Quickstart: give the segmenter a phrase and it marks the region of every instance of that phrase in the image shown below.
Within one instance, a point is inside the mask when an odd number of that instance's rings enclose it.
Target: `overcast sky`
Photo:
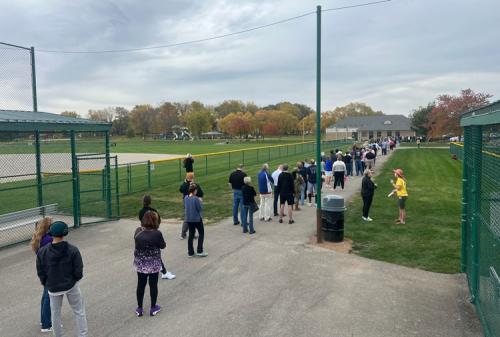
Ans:
[[[239,99],[265,105],[282,101],[300,102],[315,108],[315,28],[315,14],[264,29],[212,41],[177,47],[119,54],[63,54],[43,53],[41,49],[74,50],[95,50],[133,48],[173,43],[219,35],[270,23],[312,11],[320,4],[324,9],[366,2],[371,0],[328,0],[318,1],[296,0],[212,0],[180,1],[162,0],[78,1],[0,0],[0,41],[34,47],[40,50],[36,54],[39,110],[53,112],[73,110],[85,115],[87,110],[112,106],[132,107],[136,104],[199,100],[209,104],[216,104],[226,99]],[[323,13],[322,90],[322,111],[328,110],[355,101],[363,102],[388,114],[404,114],[444,93],[455,94],[466,88],[493,94],[493,101],[500,97],[500,0],[394,0],[380,5]],[[30,109],[31,102],[25,98],[29,93],[29,61],[19,52],[0,49],[0,108]]]

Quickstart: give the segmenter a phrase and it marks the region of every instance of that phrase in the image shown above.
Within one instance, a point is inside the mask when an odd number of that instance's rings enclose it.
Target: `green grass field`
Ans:
[[[374,179],[378,186],[370,212],[373,222],[366,222],[361,219],[362,209],[361,197],[357,196],[350,202],[346,216],[346,236],[354,241],[353,251],[361,256],[436,272],[451,273],[459,272],[460,264],[460,222],[461,200],[461,162],[452,160],[449,151],[444,149],[410,149],[398,151],[386,162],[381,174]],[[402,168],[407,178],[407,185],[409,196],[407,202],[407,220],[405,226],[393,223],[398,216],[397,200],[386,196],[391,190],[392,168]]]

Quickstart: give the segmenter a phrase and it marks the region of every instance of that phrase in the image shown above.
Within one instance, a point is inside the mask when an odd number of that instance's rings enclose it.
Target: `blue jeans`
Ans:
[[[48,329],[52,327],[51,317],[50,298],[48,293],[48,289],[44,286],[41,301],[41,321],[40,319],[42,329]]]
[[[250,234],[254,232],[253,219],[253,213],[254,213],[253,209],[253,205],[243,205],[242,210],[242,216],[241,214],[243,228],[243,232],[247,232],[249,230]]]
[[[301,184],[300,191],[300,202],[301,206],[304,206],[304,202],[306,190],[306,184],[305,182]]]
[[[240,190],[233,189],[233,224],[239,224],[240,222],[238,219],[238,208],[240,208],[241,218],[243,218],[243,198],[242,191]]]
[[[356,176],[361,175],[363,175],[363,168],[362,161],[360,160],[356,160],[355,162],[356,172]]]
[[[347,176],[351,175],[349,176],[353,176],[353,168],[352,161],[351,163],[347,163],[346,166],[346,172],[347,170],[346,174]]]

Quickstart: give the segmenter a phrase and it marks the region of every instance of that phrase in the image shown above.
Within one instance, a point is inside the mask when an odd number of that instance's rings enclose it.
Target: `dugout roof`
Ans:
[[[109,131],[111,127],[111,123],[95,121],[81,118],[70,117],[52,113],[27,111],[7,110],[0,110],[0,131],[21,132],[39,131],[54,132],[70,131],[85,132],[85,131],[90,132]]]
[[[500,124],[500,100],[499,100],[484,107],[472,110],[462,115],[460,123],[462,127],[473,125],[479,125]]]

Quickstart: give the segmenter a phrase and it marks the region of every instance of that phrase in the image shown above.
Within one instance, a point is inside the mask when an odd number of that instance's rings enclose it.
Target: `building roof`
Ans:
[[[401,115],[382,115],[380,116],[370,116],[348,117],[342,119],[332,126],[334,129],[335,127],[342,128],[356,128],[360,131],[367,131],[371,130],[376,131],[398,131],[411,130],[411,124],[410,119],[405,116]]]
[[[14,132],[33,131],[37,130],[42,131],[108,131],[111,127],[111,123],[102,122],[79,118],[70,117],[52,113],[27,111],[7,110],[0,110],[0,131],[10,131]]]
[[[499,100],[481,108],[471,110],[461,116],[460,124],[462,127],[466,126],[475,125],[479,125],[500,124],[500,100]]]

